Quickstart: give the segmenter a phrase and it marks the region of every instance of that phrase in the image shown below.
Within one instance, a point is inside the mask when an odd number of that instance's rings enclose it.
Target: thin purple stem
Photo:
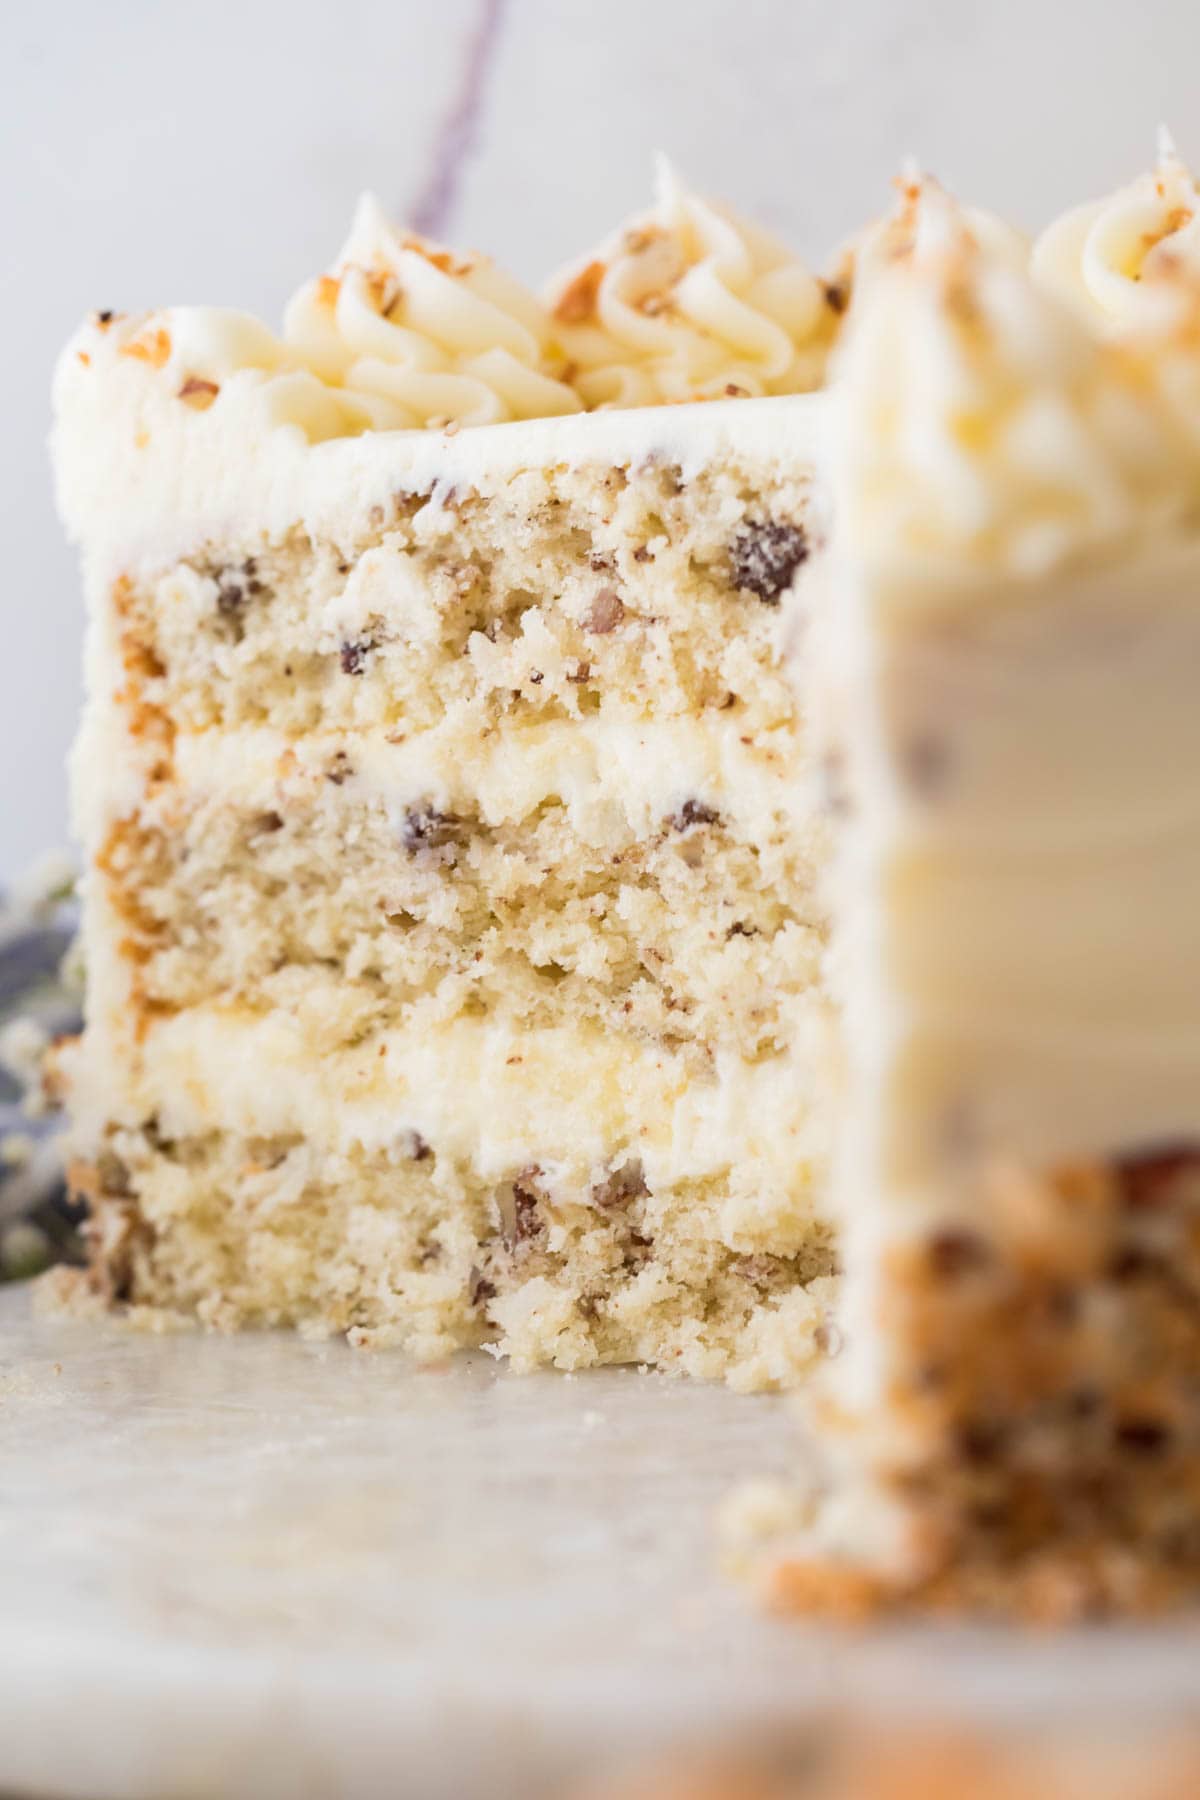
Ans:
[[[476,141],[488,80],[503,29],[508,0],[480,0],[478,15],[467,40],[457,92],[439,128],[427,172],[408,215],[415,231],[439,239],[447,233],[456,210],[464,167]]]

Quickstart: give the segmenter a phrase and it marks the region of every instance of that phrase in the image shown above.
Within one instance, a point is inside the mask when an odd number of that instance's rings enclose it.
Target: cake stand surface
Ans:
[[[626,1371],[512,1377],[481,1354],[422,1372],[401,1358],[279,1336],[136,1335],[115,1325],[36,1317],[23,1290],[0,1294],[0,1792],[104,1800],[410,1795],[431,1800],[556,1795],[615,1755],[855,1705],[1021,1719],[1078,1712],[1180,1718],[1200,1699],[1200,1630],[1176,1627],[1042,1639],[941,1627],[850,1635],[764,1618],[719,1570],[712,1511],[746,1474],[782,1472],[796,1448],[786,1403]]]

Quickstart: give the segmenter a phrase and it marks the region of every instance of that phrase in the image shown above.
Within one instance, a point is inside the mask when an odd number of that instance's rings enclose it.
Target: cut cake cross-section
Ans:
[[[82,548],[92,616],[88,707],[75,765],[78,824],[86,849],[87,1029],[72,1072],[79,1186],[92,1204],[93,1277],[122,1303],[194,1314],[211,1325],[286,1324],[431,1355],[486,1343],[521,1365],[635,1361],[760,1387],[790,1383],[815,1356],[833,1255],[819,1200],[827,1151],[815,1073],[821,1037],[825,823],[807,776],[809,745],[782,657],[824,524],[812,484],[825,404],[820,394],[592,414],[561,377],[564,341],[590,375],[652,399],[689,390],[784,391],[806,381],[837,316],[819,283],[770,244],[668,185],[656,213],[614,243],[587,323],[574,277],[564,324],[482,264],[394,236],[367,204],[338,269],[293,302],[282,343],[235,315],[182,312],[92,321],[59,369],[57,451],[63,510]]]
[[[775,1597],[806,1606],[960,1601],[1053,1616],[1176,1598],[1200,1569],[1200,926],[1200,723],[1193,692],[1200,653],[1200,332],[1186,179],[1173,161],[1144,183],[1046,241],[1030,270],[1011,233],[916,181],[833,286],[665,177],[656,210],[566,275],[545,309],[482,263],[396,236],[366,207],[341,264],[293,303],[282,341],[235,314],[100,315],[68,348],[57,382],[57,456],[64,515],[81,544],[91,613],[88,709],[75,763],[90,997],[83,1043],[63,1056],[98,1288],[123,1305],[405,1345],[423,1357],[482,1343],[522,1365],[636,1361],[755,1387],[793,1386],[837,1346],[810,1410],[832,1472],[815,1531],[774,1570]],[[817,388],[849,299],[847,342],[827,392]],[[1114,242],[1134,300],[1095,270]]]

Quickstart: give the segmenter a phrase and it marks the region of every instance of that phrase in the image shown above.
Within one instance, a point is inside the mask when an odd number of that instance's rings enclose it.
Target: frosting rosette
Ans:
[[[412,426],[451,423],[484,424],[580,411],[580,399],[561,377],[562,361],[548,314],[532,294],[481,255],[460,256],[392,227],[372,196],[360,201],[351,232],[333,273],[306,283],[286,309],[283,337],[290,356],[320,379],[351,394],[382,399],[401,416],[395,422]]]
[[[733,396],[799,393],[821,386],[838,321],[839,297],[768,233],[743,223],[718,203],[700,198],[683,186],[664,159],[658,159],[655,205],[553,280],[546,293],[557,334],[571,366],[571,382],[586,406],[635,406]]]
[[[1193,505],[1200,489],[1195,458],[1165,405],[1157,377],[1160,358],[1101,340],[1011,261],[981,243],[966,214],[932,188],[925,195],[923,229],[911,252],[881,270],[856,305],[838,372],[843,423],[838,484],[845,528],[865,555],[882,566],[937,570],[948,562],[1030,576],[1104,551],[1134,535],[1151,535]],[[936,598],[938,583],[908,587]]]
[[[1105,199],[1073,208],[1047,228],[1034,247],[1032,267],[1040,283],[1101,329],[1121,331],[1138,325],[1158,307],[1155,277],[1169,275],[1182,265],[1200,276],[1200,190],[1166,132],[1162,132],[1156,168]]]
[[[992,259],[1022,270],[1028,266],[1031,247],[1023,234],[991,213],[950,200],[940,182],[909,163],[894,182],[896,198],[890,211],[877,219],[844,246],[835,264],[838,284],[847,296],[859,297],[892,263],[922,255],[929,241],[944,242],[950,221],[956,237],[986,252]]]
[[[332,270],[305,283],[287,307],[281,337],[249,314],[219,307],[191,307],[114,321],[112,336],[117,351],[160,367],[181,398],[200,411],[232,392],[251,399],[273,423],[297,425],[312,441],[371,430],[498,423],[581,411],[583,401],[560,376],[563,361],[547,311],[534,296],[480,255],[460,256],[391,226],[372,196],[360,200],[349,238]]]

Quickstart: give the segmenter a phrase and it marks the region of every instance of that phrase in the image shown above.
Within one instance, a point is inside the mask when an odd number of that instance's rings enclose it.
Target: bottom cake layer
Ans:
[[[651,1193],[640,1162],[627,1156],[590,1188],[567,1191],[532,1164],[498,1182],[473,1170],[468,1160],[440,1153],[414,1132],[392,1150],[324,1152],[298,1137],[254,1138],[222,1134],[168,1141],[153,1122],[138,1130],[115,1130],[98,1158],[72,1166],[72,1187],[89,1202],[93,1281],[115,1302],[195,1316],[211,1327],[289,1325],[315,1336],[344,1332],[359,1345],[399,1345],[428,1360],[463,1347],[488,1346],[522,1369],[546,1362],[571,1370],[602,1362],[638,1362],[755,1390],[791,1385],[819,1355],[834,1288],[832,1247],[825,1229],[815,1224],[800,1255],[738,1254],[721,1241],[716,1227],[720,1197],[699,1181]]]

